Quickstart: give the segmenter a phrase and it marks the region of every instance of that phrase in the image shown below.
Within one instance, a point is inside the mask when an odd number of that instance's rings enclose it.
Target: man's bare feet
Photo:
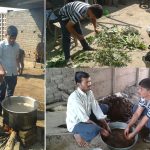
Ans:
[[[74,134],[75,139],[78,145],[82,147],[90,146],[89,145],[89,143],[84,140],[79,134]]]

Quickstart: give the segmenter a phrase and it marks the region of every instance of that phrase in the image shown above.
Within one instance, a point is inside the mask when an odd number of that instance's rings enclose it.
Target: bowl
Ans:
[[[111,130],[114,129],[125,129],[127,126],[127,124],[123,122],[113,122],[109,124],[109,126]],[[121,148],[117,148],[107,144],[107,143],[102,139],[105,144],[106,144],[109,149],[114,150],[130,150],[137,142],[138,138],[138,134],[133,138],[135,138],[133,144],[128,147]],[[134,128],[131,129],[134,130]]]

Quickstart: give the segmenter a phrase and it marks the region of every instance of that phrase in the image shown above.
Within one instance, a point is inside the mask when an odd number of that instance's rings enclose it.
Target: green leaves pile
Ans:
[[[112,49],[108,48],[107,49],[99,50],[96,54],[96,61],[102,65],[117,67],[120,67],[127,66],[127,62],[131,62],[131,60],[130,55],[129,57],[125,51],[121,51],[117,49],[113,48]]]
[[[96,37],[91,36],[85,39],[90,43],[88,44],[92,44],[92,42],[96,43],[98,48],[99,47],[102,47],[98,49],[95,55],[95,60],[102,65],[104,65],[116,67],[120,67],[127,66],[127,63],[131,62],[131,57],[126,53],[129,51],[137,50],[137,49],[141,50],[145,50],[147,47],[142,40],[139,33],[135,28],[129,27],[124,28],[120,29],[116,26],[114,26],[110,28],[103,28],[100,33],[95,36]]]
[[[92,52],[86,51],[81,51],[76,55],[72,57],[73,62],[78,66],[82,66],[83,63],[95,62],[101,65],[116,67],[122,67],[127,66],[128,63],[132,61],[131,57],[128,53],[129,51],[138,50],[145,50],[147,47],[144,42],[143,42],[139,33],[135,28],[131,27],[118,28],[117,26],[114,26],[110,28],[103,28],[100,32],[100,33],[95,36],[90,36],[86,38],[86,39],[90,45],[92,44],[96,46],[98,50]],[[62,49],[55,57],[51,57],[51,59],[47,61],[47,67],[64,67],[65,65],[64,55],[62,51]],[[149,56],[147,56],[148,58],[149,60]]]

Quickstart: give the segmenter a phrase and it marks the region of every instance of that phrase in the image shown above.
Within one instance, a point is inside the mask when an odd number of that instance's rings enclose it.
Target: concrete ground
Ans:
[[[90,144],[90,146],[86,148],[80,148],[76,143],[73,137],[73,134],[69,133],[66,128],[61,128],[57,126],[63,125],[65,124],[66,112],[66,108],[61,106],[60,106],[58,110],[58,104],[55,110],[55,107],[54,109],[52,109],[56,111],[47,111],[46,114],[46,149],[49,150],[87,150],[94,150],[94,148],[100,148],[103,150],[109,150],[109,149],[105,143],[102,140],[100,136],[98,136],[94,139],[92,141]],[[133,150],[149,150],[150,148],[150,144],[144,143],[143,140],[143,134],[140,134],[139,137],[138,141],[134,147],[133,146]],[[62,110],[60,109],[61,107],[62,109]]]

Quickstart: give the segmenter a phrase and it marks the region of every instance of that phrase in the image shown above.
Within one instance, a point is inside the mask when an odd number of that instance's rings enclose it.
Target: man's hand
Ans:
[[[96,29],[93,31],[97,34],[101,31],[98,30]]]
[[[129,134],[129,132],[130,128],[128,126],[124,131],[124,135],[126,138]]]
[[[101,128],[100,134],[104,136],[104,137],[108,137],[110,134],[108,131],[103,128]]]
[[[102,128],[106,129],[110,134],[111,132],[111,130],[109,126],[106,121],[107,120],[100,120],[99,124]]]
[[[0,63],[0,84],[2,82],[6,73],[2,65]]]
[[[135,135],[133,131],[132,133],[130,133],[126,136],[124,137],[128,140],[132,140],[130,139],[134,138]]]

